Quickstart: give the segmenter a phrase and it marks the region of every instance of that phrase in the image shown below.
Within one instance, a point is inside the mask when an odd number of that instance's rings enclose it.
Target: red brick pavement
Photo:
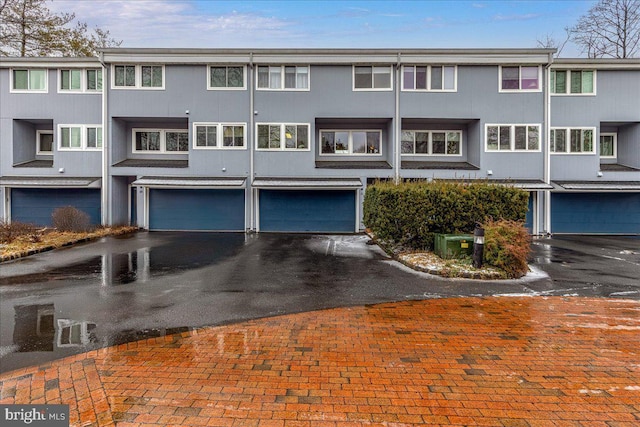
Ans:
[[[489,298],[437,299],[338,309],[270,318],[126,344],[0,375],[0,403],[69,403],[72,426],[155,426],[159,425],[210,426],[293,426],[434,425],[528,427],[543,426],[640,427],[640,302],[589,298]]]

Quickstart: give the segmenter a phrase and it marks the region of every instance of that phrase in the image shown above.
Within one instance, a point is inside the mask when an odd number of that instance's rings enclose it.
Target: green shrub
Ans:
[[[397,184],[390,182],[378,182],[367,187],[364,199],[363,213],[365,225],[374,232],[376,236],[393,244],[406,246],[417,250],[433,248],[434,233],[472,233],[476,222],[483,223],[489,219],[504,219],[523,222],[526,216],[528,201],[528,192],[517,188],[493,184],[483,181],[470,183],[466,182],[436,181],[429,182],[405,182]]]
[[[89,215],[82,211],[72,206],[67,206],[63,207],[57,208],[52,212],[52,221],[53,225],[58,231],[77,232],[87,232],[92,230]]]
[[[530,236],[523,223],[509,220],[486,221],[483,226],[485,230],[484,257],[484,263],[488,265],[504,270],[509,278],[518,278],[524,276],[528,271],[527,259],[530,253]]]

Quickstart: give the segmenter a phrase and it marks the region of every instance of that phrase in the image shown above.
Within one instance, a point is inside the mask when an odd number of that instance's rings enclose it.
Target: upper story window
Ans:
[[[402,81],[402,90],[407,91],[456,91],[456,66],[403,66]]]
[[[309,150],[310,146],[309,141],[309,124],[257,124],[257,150]]]
[[[595,154],[594,140],[595,128],[552,128],[550,140],[552,153],[585,154]]]
[[[172,130],[162,129],[133,129],[133,152],[162,153],[188,152],[188,131],[183,129]]]
[[[46,69],[13,69],[11,72],[11,92],[47,92],[48,88],[48,74]]]
[[[257,71],[257,88],[263,90],[309,90],[310,66],[258,66]]]
[[[510,125],[492,125],[486,125],[486,151],[540,151],[540,125],[536,124]]]
[[[246,88],[245,67],[243,66],[210,66],[209,71],[208,90],[240,90]]]
[[[246,125],[243,123],[194,123],[194,149],[246,149]]]
[[[500,66],[500,91],[504,92],[515,91],[541,91],[541,87],[540,83],[541,79],[540,74],[542,69],[538,66]]]
[[[353,76],[354,90],[392,90],[392,66],[353,66]]]
[[[617,133],[600,133],[600,157],[613,159],[617,158]]]
[[[126,88],[137,89],[164,89],[164,65],[113,65],[113,73],[112,87],[118,89]]]
[[[58,142],[58,150],[69,150],[102,149],[102,127],[98,125],[59,125]]]
[[[401,154],[430,155],[442,155],[446,156],[451,155],[457,156],[461,155],[461,149],[462,131],[432,131],[413,130],[409,131],[402,131]]]
[[[320,132],[320,155],[331,155],[335,154],[342,155],[381,155],[381,147],[382,131],[378,130],[324,130]]]
[[[53,130],[37,130],[36,133],[36,153],[44,155],[51,155],[53,152]]]
[[[75,92],[79,93],[88,92],[98,92],[102,90],[102,69],[61,69],[59,72],[59,92]]]
[[[551,93],[556,94],[564,94],[577,95],[582,94],[587,95],[591,95],[595,94],[595,71],[591,70],[551,70]]]

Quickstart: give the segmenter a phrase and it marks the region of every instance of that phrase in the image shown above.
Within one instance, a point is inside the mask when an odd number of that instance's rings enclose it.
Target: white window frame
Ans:
[[[149,154],[188,154],[189,150],[189,144],[187,144],[187,150],[183,151],[170,151],[166,150],[166,133],[176,132],[183,133],[189,133],[189,129],[176,129],[154,128],[132,128],[132,153]],[[159,132],[160,142],[160,150],[136,150],[136,132]]]
[[[463,130],[437,130],[405,129],[401,131],[401,144],[400,148],[402,156],[408,156],[439,157],[437,156],[446,157],[461,157],[463,154]],[[460,136],[460,152],[456,154],[437,153],[433,153],[433,133],[444,133],[445,135],[449,133],[458,133]],[[428,153],[416,153],[415,150],[415,132],[426,133],[428,134]],[[413,141],[413,153],[402,153],[402,132],[414,132]],[[445,138],[445,144],[446,142],[446,136]]]
[[[48,84],[49,70],[45,68],[28,68],[30,67],[22,68],[18,67],[10,69],[10,93],[48,93]],[[14,89],[14,71],[27,71],[29,75],[27,79],[30,83],[30,75],[31,71],[44,71],[44,89]]]
[[[102,73],[102,69],[98,68],[61,68],[57,70],[58,85],[57,86],[57,93],[90,94],[94,94],[101,93],[103,89],[88,89],[88,84],[87,71],[96,71],[100,72],[101,76],[101,81],[103,78]],[[81,75],[80,84],[80,89],[62,89],[62,71],[80,71]],[[102,82],[103,87],[104,89],[104,82]]]
[[[237,123],[231,122],[194,122],[193,125],[192,140],[193,138],[192,146],[194,150],[246,150],[248,146],[247,141],[247,129],[246,123],[238,122]],[[197,127],[199,126],[216,127],[216,146],[197,146]],[[224,133],[223,131],[224,127],[242,127],[243,131],[243,146],[224,146]]]
[[[259,122],[261,123],[256,123],[255,132],[255,147],[256,151],[273,152],[289,151],[290,152],[302,152],[311,150],[311,139],[310,130],[311,128],[309,123],[288,123]],[[258,131],[259,126],[280,126],[280,148],[259,148]],[[286,126],[307,126],[307,146],[304,148],[286,148]]]
[[[499,65],[498,82],[498,88],[500,93],[537,93],[542,92],[543,83],[542,74],[542,67],[539,65]],[[502,80],[503,68],[519,68],[519,73],[518,77],[519,89],[502,89]],[[538,89],[522,89],[522,67],[526,68],[530,68],[537,67],[537,73]]]
[[[383,147],[384,143],[382,129],[321,129],[318,134],[319,138],[318,147],[320,156],[326,156],[330,157],[341,156],[354,156],[377,157],[381,157],[383,154]],[[380,146],[379,153],[353,153],[353,132],[378,132],[380,135]],[[326,132],[332,132],[349,133],[348,140],[348,153],[322,153],[322,134]]]
[[[227,64],[208,64],[206,76],[207,80],[207,90],[216,91],[230,91],[247,90],[247,68],[245,65]],[[211,86],[211,68],[226,68],[224,69],[233,68],[242,68],[243,76],[243,85],[240,87],[229,87],[227,86],[223,87],[219,87]]]
[[[57,142],[56,146],[58,151],[101,151],[102,147],[87,147],[88,135],[88,129],[93,128],[100,129],[101,135],[102,144],[104,145],[102,125],[98,124],[59,124],[57,128]],[[80,140],[81,144],[80,147],[62,147],[62,128],[80,128]]]
[[[599,137],[597,137],[596,128],[594,127],[568,126],[565,127],[561,126],[555,126],[550,128],[550,130],[556,132],[559,130],[565,130],[565,135],[566,151],[560,152],[552,150],[553,146],[556,142],[552,139],[550,139],[549,144],[549,150],[552,155],[596,155],[596,144],[600,145],[599,144]],[[593,135],[592,146],[592,151],[584,151],[576,152],[570,151],[571,147],[571,141],[570,139],[572,130],[581,130],[581,137],[583,131],[587,130],[591,130]],[[581,138],[581,143],[583,142],[583,138]]]
[[[379,65],[373,65],[360,64],[352,66],[352,91],[394,91],[394,83],[393,66]],[[355,83],[356,77],[356,71],[355,73],[357,67],[372,67],[372,88],[357,88]],[[375,71],[376,68],[385,68],[389,70],[390,79],[390,87],[386,88],[377,88],[373,87],[375,82],[374,75],[376,74]]]
[[[36,130],[36,154],[39,155],[44,155],[51,156],[53,155],[55,143],[54,132],[53,130]],[[41,135],[51,135],[53,140],[52,143],[51,151],[41,151],[40,146],[40,141]]]
[[[401,91],[406,92],[447,92],[452,93],[457,91],[458,69],[457,65],[422,65],[416,64],[414,65],[403,65],[401,69]],[[443,89],[431,89],[432,77],[432,67],[443,67],[443,82]],[[415,80],[416,76],[415,69],[417,67],[427,67],[427,74],[426,89],[419,89],[415,88],[416,84]],[[444,89],[444,68],[449,67],[454,68],[454,74],[453,89]],[[405,88],[405,68],[414,68],[414,89]]]
[[[593,69],[558,69],[554,68],[550,70],[553,72],[561,71],[565,71],[567,74],[566,86],[567,92],[563,93],[559,93],[555,92],[555,82],[551,85],[550,92],[552,96],[596,96],[597,92],[597,70]],[[593,72],[593,92],[583,93],[585,92],[577,93],[571,93],[571,73],[575,71],[586,72]]]
[[[598,150],[600,154],[600,158],[603,159],[611,159],[616,160],[617,158],[617,147],[618,133],[616,132],[601,132],[598,139],[598,146],[599,144]],[[613,155],[611,156],[605,156],[601,154],[601,143],[600,139],[605,136],[609,136],[613,137]]]
[[[311,66],[299,64],[295,65],[275,65],[261,64],[255,66],[255,84],[256,90],[263,91],[299,91],[301,92],[310,91],[311,83]],[[302,67],[307,69],[307,88],[285,88],[285,71],[286,67],[296,67],[296,71],[298,67]],[[259,87],[259,83],[258,72],[261,67],[274,68],[280,68],[280,86],[277,88],[263,87]],[[270,81],[270,77],[271,69],[269,72],[269,83]],[[297,77],[296,79],[296,86],[297,84]]]
[[[541,130],[543,126],[539,123],[518,123],[514,124],[498,123],[485,124],[484,140],[484,150],[488,153],[504,153],[508,152],[521,153],[537,153],[542,151],[542,135]],[[488,127],[510,127],[510,149],[500,149],[500,141],[498,140],[498,149],[488,149]],[[529,127],[538,127],[538,149],[516,149],[515,146],[516,141],[515,132],[516,127],[526,127],[527,131],[527,148],[529,145]],[[498,138],[500,137],[500,130],[498,130]]]
[[[111,65],[111,89],[118,90],[165,90],[166,74],[165,64],[142,64],[120,63]],[[117,86],[115,83],[115,69],[119,66],[131,66],[135,67],[135,86]],[[142,67],[162,67],[162,85],[157,87],[142,86]]]

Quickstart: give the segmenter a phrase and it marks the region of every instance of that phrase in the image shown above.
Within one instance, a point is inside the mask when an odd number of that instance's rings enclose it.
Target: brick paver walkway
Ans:
[[[114,425],[308,426],[413,425],[556,426],[640,426],[640,302],[587,298],[453,298],[338,309],[264,319],[128,344],[83,354],[41,366],[0,375],[1,403],[70,403],[72,425]]]

